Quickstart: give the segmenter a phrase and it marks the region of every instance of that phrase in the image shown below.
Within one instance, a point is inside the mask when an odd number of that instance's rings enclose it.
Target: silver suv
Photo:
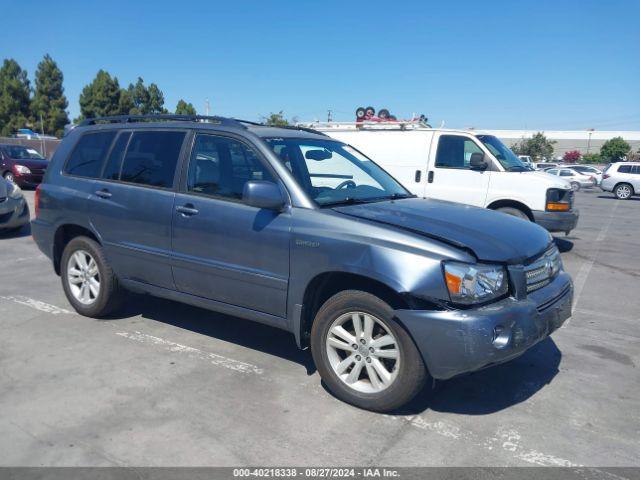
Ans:
[[[640,162],[618,162],[608,165],[603,172],[603,178],[600,186],[603,191],[612,192],[618,199],[625,200],[634,195],[640,195]]]

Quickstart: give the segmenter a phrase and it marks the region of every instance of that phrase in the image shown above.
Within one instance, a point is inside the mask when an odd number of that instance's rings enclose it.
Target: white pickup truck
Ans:
[[[579,214],[573,207],[573,194],[569,182],[542,172],[532,171],[525,167],[519,158],[495,136],[475,131],[432,128],[421,124],[405,123],[364,124],[330,122],[305,125],[351,145],[378,163],[413,193],[419,196],[447,200],[496,210],[535,222],[552,232],[569,232],[576,227]]]

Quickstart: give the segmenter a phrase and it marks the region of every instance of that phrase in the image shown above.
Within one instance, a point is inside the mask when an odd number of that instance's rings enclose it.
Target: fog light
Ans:
[[[511,334],[509,330],[501,325],[499,325],[495,327],[494,326],[492,343],[496,349],[502,349],[506,347],[509,343],[511,336]]]

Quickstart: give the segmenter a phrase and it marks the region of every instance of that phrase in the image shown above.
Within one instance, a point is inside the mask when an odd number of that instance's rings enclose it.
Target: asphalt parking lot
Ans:
[[[38,251],[28,232],[0,237],[0,466],[110,466],[301,465],[452,466],[640,466],[640,198],[622,201],[596,190],[577,194],[577,205],[581,212],[579,226],[569,237],[557,237],[566,269],[573,275],[576,291],[574,313],[569,324],[513,362],[438,384],[434,394],[422,393],[409,407],[391,416],[362,411],[336,400],[323,388],[308,351],[298,351],[292,336],[279,330],[160,299],[133,295],[121,315],[108,321],[85,318],[73,313],[48,260]],[[32,204],[33,191],[25,193]]]

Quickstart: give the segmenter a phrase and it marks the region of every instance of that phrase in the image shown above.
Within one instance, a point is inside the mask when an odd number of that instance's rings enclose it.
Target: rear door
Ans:
[[[176,198],[173,214],[173,272],[177,289],[185,293],[285,318],[289,270],[290,226],[292,220],[288,211],[278,212],[248,206],[241,201],[244,184],[249,180],[277,181],[266,162],[252,146],[235,137],[216,134],[203,133],[196,135],[187,170]]]
[[[429,155],[429,167],[427,175],[427,182],[425,193],[426,197],[452,201],[477,206],[484,207],[491,175],[491,161],[487,154],[484,159],[490,164],[486,170],[473,170],[470,166],[470,158],[473,153],[485,153],[476,140],[471,136],[449,133],[437,133]]]
[[[119,132],[110,151],[100,179],[95,181],[89,196],[89,218],[101,238],[109,260],[117,274],[122,278],[174,290],[170,261],[171,243],[171,222],[175,195],[174,186],[178,162],[187,132],[178,130],[136,130]]]

